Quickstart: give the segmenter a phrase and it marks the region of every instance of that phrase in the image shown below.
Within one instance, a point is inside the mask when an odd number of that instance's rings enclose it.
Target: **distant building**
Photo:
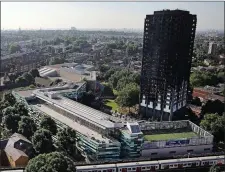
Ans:
[[[91,80],[96,81],[96,73],[95,69],[93,65],[82,64],[74,63],[62,63],[64,64],[59,64],[48,66],[42,67],[44,68],[39,69],[40,76],[45,77],[59,77],[60,79],[67,80],[71,81],[78,82],[84,79],[85,77],[87,80]]]
[[[208,54],[210,54],[215,55],[217,46],[217,44],[216,44],[212,42],[210,43],[209,44]]]
[[[152,118],[164,120],[172,119],[174,113],[186,106],[191,66],[196,25],[197,20],[196,15],[191,15],[188,11],[176,10],[165,10],[154,12],[154,15],[147,15],[145,21],[144,31],[142,67],[141,75],[140,108],[142,116],[146,118]]]

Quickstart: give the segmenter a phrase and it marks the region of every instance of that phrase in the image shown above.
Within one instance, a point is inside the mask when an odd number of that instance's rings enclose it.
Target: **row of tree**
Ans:
[[[201,121],[200,126],[204,129],[210,132],[214,135],[214,141],[218,143],[219,142],[224,142],[225,139],[224,135],[225,137],[225,128],[224,130],[225,122],[225,113],[222,115],[215,114],[211,113],[212,114],[206,114],[204,115],[204,119]]]
[[[14,96],[10,93],[5,93],[0,105],[0,120],[2,121],[2,125],[8,130],[12,133],[17,132],[23,135],[28,138],[32,142],[34,150],[34,156],[39,155],[31,160],[28,165],[26,169],[28,171],[33,171],[31,172],[39,171],[39,164],[43,161],[43,157],[47,158],[49,155],[53,156],[54,161],[59,157],[64,157],[57,163],[62,164],[57,167],[54,167],[53,164],[48,164],[50,170],[55,168],[60,171],[61,168],[66,169],[63,162],[68,163],[69,166],[73,166],[72,161],[66,158],[65,155],[75,158],[77,157],[78,152],[76,148],[76,132],[70,128],[66,128],[58,131],[57,126],[54,120],[47,116],[42,116],[39,123],[37,124],[30,118],[29,113],[27,109],[23,103],[17,102]],[[54,143],[52,139],[52,135],[57,139]],[[70,167],[67,168],[70,170]]]
[[[12,84],[14,83],[24,85],[30,85],[35,83],[35,77],[39,77],[40,76],[39,73],[38,69],[34,68],[36,69],[32,69],[28,72],[26,72],[21,75],[17,73],[4,74],[6,75],[4,77],[7,82],[6,81],[5,84]],[[7,81],[7,77],[9,80]]]
[[[216,72],[217,73],[209,72],[204,72],[196,71],[192,73],[190,77],[190,83],[193,87],[197,87],[201,86],[210,85],[214,86],[218,84],[219,83],[221,83],[225,82],[224,71]]]

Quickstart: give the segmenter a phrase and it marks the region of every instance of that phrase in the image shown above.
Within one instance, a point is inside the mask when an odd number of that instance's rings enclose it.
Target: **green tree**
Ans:
[[[16,103],[16,99],[15,98],[12,94],[13,93],[5,93],[3,97],[3,101],[6,102],[7,102],[12,106]]]
[[[219,100],[213,100],[215,101],[209,100],[202,106],[201,112],[203,115],[207,113],[219,113],[217,114],[222,115],[224,111],[224,105],[225,107],[224,103]]]
[[[137,45],[132,44],[134,43],[129,43],[127,46],[126,51],[127,55],[131,56],[136,54],[138,52],[138,48]]]
[[[9,114],[3,117],[3,124],[7,129],[12,131],[12,133],[17,132],[18,130],[18,123],[20,120],[20,116],[16,114],[15,115]]]
[[[107,43],[107,48],[110,49],[116,49],[117,48],[117,44],[115,43],[109,43],[108,45]]]
[[[110,67],[103,64],[102,66],[101,64],[99,68],[100,72],[104,73],[108,71],[110,68]]]
[[[10,54],[17,53],[15,52],[20,52],[21,51],[21,47],[17,44],[12,44],[11,46],[10,44],[9,50]]]
[[[129,108],[137,104],[138,104],[139,100],[139,88],[135,83],[131,83],[129,84],[128,84],[120,91],[116,100],[117,103],[122,107],[129,107]]]
[[[77,154],[76,143],[76,132],[70,128],[65,128],[67,129],[64,129],[57,133],[57,140],[56,145],[58,146],[59,150],[66,152],[67,154],[75,158]]]
[[[61,57],[52,57],[49,62],[50,65],[58,64],[62,64],[63,63],[67,61],[63,58]]]
[[[190,82],[191,86],[195,87],[199,87],[200,86],[205,85],[203,76],[202,76],[200,72],[195,72],[191,74],[190,77]]]
[[[74,52],[79,52],[80,54],[81,50],[79,46],[77,46],[73,45],[72,50]]]
[[[36,81],[35,80],[33,76],[29,73],[25,72],[22,76],[26,81],[27,79],[27,83],[32,84]]]
[[[51,152],[53,153],[46,154],[42,154],[30,160],[27,166],[26,167],[25,172],[74,172],[76,171],[75,166],[72,160],[70,159],[65,155],[61,153],[57,152]]]
[[[196,97],[192,100],[191,104],[198,106],[201,106],[202,104],[200,98]]]
[[[31,139],[31,135],[32,137],[35,132],[37,128],[35,123],[34,122],[31,118],[26,116],[22,116],[21,119],[18,124],[18,133],[22,134],[23,135],[29,139]]]
[[[50,131],[45,129],[40,129],[36,131],[32,137],[32,140],[33,146],[35,150],[38,154],[49,153],[53,151],[54,150],[52,138],[52,135]]]
[[[92,91],[88,91],[90,92],[84,92],[81,99],[82,104],[84,104],[88,106],[91,106],[91,103],[95,100],[95,96]]]
[[[2,122],[3,114],[1,110],[0,113],[0,125]]]
[[[28,72],[34,77],[32,78],[39,77],[40,76],[39,72],[37,68],[33,69],[32,69]]]
[[[105,80],[107,80],[119,69],[114,68],[110,68],[105,74],[104,76]]]
[[[221,116],[220,116],[217,114],[207,114],[203,117],[205,118],[201,121],[200,126],[204,129],[211,132],[214,136],[214,138],[216,142],[223,141],[224,141],[225,137],[224,139],[224,133],[225,119],[225,115]]]
[[[221,168],[215,164],[211,166],[209,172],[222,172]]]
[[[202,72],[196,71],[198,72],[193,72],[190,77],[190,82],[193,87],[196,87],[208,85],[217,85],[219,83],[219,79],[218,79],[216,74],[207,72]]]
[[[15,83],[23,85],[27,85],[28,83],[28,82],[24,77],[20,76],[15,80]]]
[[[3,114],[3,110],[9,106],[11,105],[6,101],[7,102],[1,101],[0,102],[0,124],[2,122]]]
[[[17,112],[16,111],[15,107],[9,106],[7,107],[2,110],[3,116],[12,115],[13,115]]]
[[[57,126],[55,122],[52,118],[48,116],[44,116],[44,118],[43,116],[40,122],[40,128],[45,129],[50,131],[52,135],[56,135],[57,131]]]
[[[59,45],[59,44],[64,42],[65,41],[60,38],[58,37],[54,39],[53,42],[54,45]]]
[[[28,116],[28,111],[24,104],[20,102],[16,102],[14,106],[14,107],[16,114],[19,114],[21,116]]]
[[[64,45],[67,46],[72,43],[69,39],[65,39],[64,41]]]
[[[136,73],[133,73],[129,76],[133,82],[134,82],[138,85],[140,85],[140,80],[141,76],[140,73],[134,72]]]
[[[119,79],[117,83],[116,89],[117,91],[121,91],[126,85],[134,81],[133,80],[131,77],[123,77]]]
[[[14,73],[12,73],[8,75],[10,81],[14,83],[17,77],[18,76]]]
[[[125,69],[123,70],[119,70],[118,72],[118,70],[112,75],[111,76],[109,79],[109,85],[113,88],[115,89],[117,86],[117,82],[118,84],[119,79],[123,78],[121,77],[128,78],[130,75],[132,73]]]
[[[223,72],[219,72],[217,75],[217,77],[219,81],[219,82],[224,83],[225,81],[225,73]]]

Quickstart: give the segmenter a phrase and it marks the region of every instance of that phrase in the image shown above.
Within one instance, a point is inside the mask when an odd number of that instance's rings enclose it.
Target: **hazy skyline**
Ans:
[[[143,29],[144,25],[144,19],[147,14],[153,14],[154,11],[166,9],[177,9],[188,10],[192,14],[197,14],[197,30],[204,30],[211,29],[224,30],[224,2],[1,2],[1,29],[17,29],[20,27],[23,29],[33,29],[68,28],[75,27],[78,29],[93,29],[97,28],[106,29],[120,29],[124,28],[131,29]]]

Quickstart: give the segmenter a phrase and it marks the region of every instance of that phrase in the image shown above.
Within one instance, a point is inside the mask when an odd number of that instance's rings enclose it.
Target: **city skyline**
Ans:
[[[194,14],[196,14],[198,19],[197,27],[197,31],[207,30],[211,29],[218,30],[224,30],[224,13],[223,2],[204,2],[204,8],[202,8],[203,2],[100,2],[48,2],[1,2],[1,29],[19,29],[17,28],[25,29],[68,29],[75,26],[78,29],[124,29],[122,28],[131,29],[138,29],[143,30],[144,19],[146,14],[153,14],[154,11],[166,9],[176,9],[187,10]],[[15,16],[20,19],[15,21]]]

